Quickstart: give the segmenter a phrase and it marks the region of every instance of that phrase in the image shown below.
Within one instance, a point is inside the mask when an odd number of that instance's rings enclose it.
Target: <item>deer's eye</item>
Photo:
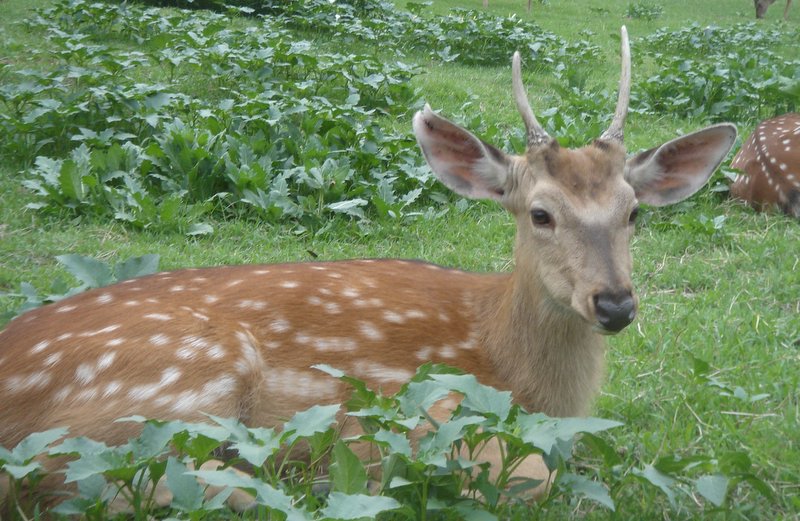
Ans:
[[[533,209],[531,212],[531,219],[534,225],[543,227],[552,226],[553,222],[551,215],[547,211],[540,209]]]
[[[638,216],[639,211],[639,207],[637,205],[631,212],[629,218],[629,222],[630,224],[634,224]]]

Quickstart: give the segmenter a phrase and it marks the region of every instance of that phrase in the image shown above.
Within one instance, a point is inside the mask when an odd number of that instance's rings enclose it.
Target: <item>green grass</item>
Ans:
[[[589,505],[576,505],[574,512],[593,519],[799,519],[800,504],[800,302],[800,223],[776,214],[756,214],[741,205],[707,193],[675,209],[647,211],[633,245],[636,284],[642,304],[637,322],[609,341],[607,380],[593,414],[625,423],[611,440],[626,460],[649,464],[664,456],[710,455],[722,458],[727,452],[744,451],[751,456],[754,473],[770,484],[775,497],[766,500],[744,484],[733,494],[729,511],[670,509],[664,498],[650,489],[617,491],[617,514]],[[443,218],[406,222],[376,221],[361,228],[344,224],[328,235],[295,235],[291,229],[247,220],[215,220],[213,236],[190,239],[181,234],[140,231],[104,221],[40,215],[23,208],[32,198],[20,185],[22,166],[11,161],[0,165],[0,291],[15,291],[25,280],[44,290],[56,276],[64,276],[53,256],[73,252],[114,261],[147,253],[160,253],[162,268],[355,257],[412,257],[472,270],[507,270],[514,227],[503,211],[489,204],[474,204],[462,212],[453,207]],[[604,59],[592,70],[591,82],[614,88],[619,66],[616,33],[624,22],[635,40],[663,27],[680,28],[691,22],[726,26],[755,19],[751,2],[743,0],[663,0],[664,16],[652,21],[624,19],[627,0],[552,0],[525,13],[525,0],[490,0],[490,11],[501,16],[513,13],[565,38],[574,39],[580,30],[592,31],[585,38],[602,47]],[[468,115],[479,111],[487,122],[513,129],[520,124],[510,93],[510,67],[506,64],[483,68],[426,63],[426,72],[413,81],[423,98],[445,114]],[[0,5],[0,62],[19,64],[31,61],[25,50],[40,43],[39,38],[16,24],[47,0],[1,0]],[[647,117],[632,114],[625,132],[630,150],[646,148],[699,124],[665,116]],[[525,73],[533,108],[552,107],[554,79],[539,74]],[[667,225],[681,218],[694,219],[726,215],[722,232],[711,235],[689,226]],[[431,9],[442,14],[452,7],[480,8],[481,1],[436,0]],[[696,359],[708,363],[712,375],[725,389],[695,374]],[[777,3],[759,25],[781,25],[782,6]],[[566,507],[541,516],[560,519],[574,513]],[[800,8],[794,5],[787,27],[798,28]],[[0,298],[0,311],[13,309],[19,302]],[[741,386],[740,398],[724,393]],[[787,50],[787,57],[800,57],[798,48]],[[410,128],[410,121],[400,120],[396,128]],[[746,397],[768,395],[754,402]]]

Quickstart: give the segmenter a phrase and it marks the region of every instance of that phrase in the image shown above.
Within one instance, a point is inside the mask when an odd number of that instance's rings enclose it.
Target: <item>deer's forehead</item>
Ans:
[[[592,202],[601,206],[608,206],[621,199],[626,199],[633,194],[624,180],[625,151],[623,147],[614,144],[597,143],[578,149],[571,149],[555,146],[548,147],[527,153],[528,173],[532,177],[533,185],[551,192],[563,193],[569,199],[580,202]]]

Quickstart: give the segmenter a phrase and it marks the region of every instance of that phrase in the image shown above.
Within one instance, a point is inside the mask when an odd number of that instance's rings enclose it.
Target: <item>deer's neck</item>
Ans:
[[[562,307],[551,299],[541,283],[535,275],[518,269],[508,277],[497,281],[491,290],[484,292],[483,317],[484,342],[501,381],[507,382],[517,401],[532,412],[543,412],[552,416],[574,416],[586,414],[593,398],[598,390],[604,367],[605,342],[602,336],[592,331],[591,327],[573,311]]]

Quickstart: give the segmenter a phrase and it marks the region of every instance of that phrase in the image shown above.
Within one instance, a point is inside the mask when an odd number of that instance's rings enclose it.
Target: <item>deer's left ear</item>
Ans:
[[[506,188],[510,159],[501,150],[481,140],[465,129],[438,115],[426,104],[424,109],[416,113],[413,119],[413,129],[420,147],[428,163],[435,174],[448,188],[461,195],[469,198],[502,200]]]
[[[724,159],[735,142],[737,131],[734,125],[725,123],[713,126],[675,139],[655,148],[640,153],[628,159],[625,168],[625,179],[634,188],[638,201],[655,206],[663,206],[675,203],[688,198],[701,188]]]

